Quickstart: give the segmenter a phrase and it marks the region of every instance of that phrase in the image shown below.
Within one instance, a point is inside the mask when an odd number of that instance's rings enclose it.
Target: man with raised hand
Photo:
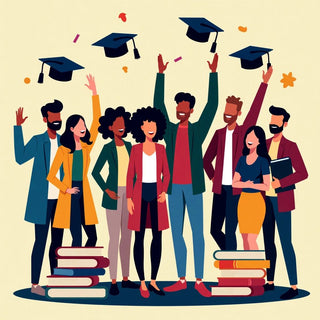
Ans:
[[[220,129],[216,130],[210,143],[203,159],[204,168],[208,177],[213,183],[213,190],[214,194],[212,208],[211,228],[210,233],[218,245],[221,250],[237,250],[236,235],[236,230],[238,222],[237,213],[237,207],[241,189],[232,188],[232,181],[238,161],[242,154],[244,135],[249,127],[256,125],[261,108],[268,85],[268,83],[273,71],[271,66],[265,74],[264,70],[262,77],[263,81],[260,85],[257,92],[250,109],[242,125],[237,125],[237,120],[241,113],[241,108],[243,103],[240,99],[232,95],[227,97],[224,113],[224,121],[227,125]],[[221,229],[225,221],[225,234]],[[215,169],[212,164],[215,158]]]
[[[22,125],[28,117],[23,117],[23,108],[19,108],[16,112],[16,126],[14,126],[14,146],[16,162],[20,165],[32,159],[34,160],[25,215],[25,220],[35,224],[35,240],[32,252],[31,261],[31,293],[45,296],[45,290],[38,284],[40,276],[47,237],[49,226],[51,222],[51,244],[49,252],[50,268],[52,273],[57,264],[55,253],[56,248],[62,245],[63,229],[53,228],[52,223],[54,216],[58,198],[59,190],[47,181],[47,175],[60,143],[60,136],[56,133],[61,127],[62,123],[60,114],[64,104],[57,100],[47,104],[41,108],[43,120],[47,125],[47,130],[43,133],[32,137],[26,145],[24,143]],[[63,174],[62,167],[58,175],[62,178]]]
[[[166,107],[164,101],[164,71],[166,70],[168,63],[164,64],[161,53],[158,57],[158,67],[159,71],[157,75],[154,96],[154,107],[161,110],[165,116],[167,121],[167,127],[165,135],[166,148],[170,172],[170,184],[168,190],[169,207],[171,226],[177,269],[179,280],[172,285],[163,289],[168,292],[173,292],[185,289],[187,288],[186,275],[186,269],[187,249],[183,235],[183,231],[185,207],[187,208],[192,231],[195,273],[196,280],[195,288],[202,296],[210,297],[211,293],[202,282],[204,265],[204,250],[205,246],[203,232],[203,201],[202,194],[205,190],[202,153],[202,145],[206,137],[217,110],[218,104],[218,88],[217,71],[218,56],[216,53],[211,64],[208,60],[210,70],[208,100],[198,121],[194,123],[189,122],[189,118],[193,112],[196,98],[189,93],[180,92],[175,95],[176,109],[176,116],[179,122],[175,123],[170,122]]]

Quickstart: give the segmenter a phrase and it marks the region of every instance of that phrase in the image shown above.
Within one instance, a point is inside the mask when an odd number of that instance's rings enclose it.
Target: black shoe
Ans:
[[[263,286],[265,292],[268,291],[274,290],[274,284],[265,283]]]
[[[117,283],[112,284],[111,282],[111,286],[109,292],[111,295],[115,295],[114,296],[119,294],[119,290],[117,284]]]
[[[140,284],[137,284],[129,280],[124,281],[123,279],[122,281],[122,288],[123,288],[139,289],[140,288]]]
[[[280,299],[286,300],[291,299],[296,296],[298,295],[298,289],[294,290],[295,289],[291,288],[289,290],[280,296]]]
[[[166,294],[161,290],[162,289],[158,290],[150,284],[148,286],[149,291],[156,293],[158,295],[163,296]]]

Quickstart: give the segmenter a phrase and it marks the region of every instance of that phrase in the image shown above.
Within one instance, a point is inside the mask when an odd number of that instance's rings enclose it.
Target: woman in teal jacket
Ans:
[[[95,180],[103,191],[102,205],[106,210],[107,221],[109,233],[109,239],[108,256],[110,260],[110,276],[112,283],[109,292],[112,296],[119,294],[119,289],[117,285],[117,270],[118,254],[119,250],[123,277],[122,287],[129,288],[138,288],[140,286],[128,280],[129,274],[130,249],[131,245],[131,230],[128,229],[128,216],[126,194],[126,178],[131,148],[131,143],[122,140],[130,130],[130,120],[131,114],[122,107],[115,108],[117,109],[109,108],[105,110],[105,115],[99,118],[100,126],[98,129],[104,139],[110,138],[113,140],[104,146],[93,169],[92,174]],[[109,173],[106,180],[102,177],[101,172],[106,162],[108,162],[109,169]],[[120,231],[121,235],[120,243],[119,245]]]

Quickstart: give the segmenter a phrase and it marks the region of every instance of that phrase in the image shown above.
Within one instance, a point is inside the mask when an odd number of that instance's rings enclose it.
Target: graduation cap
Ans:
[[[245,48],[234,53],[230,54],[230,56],[240,58],[241,63],[241,67],[244,69],[254,69],[258,68],[263,65],[262,56],[267,53],[268,58],[267,69],[268,67],[268,70],[271,65],[270,61],[269,52],[273,50],[274,49],[271,49],[260,47],[253,46],[249,46]]]
[[[191,39],[198,42],[208,42],[209,38],[211,32],[216,32],[216,36],[211,48],[210,52],[214,53],[216,50],[216,45],[217,37],[219,32],[223,32],[223,30],[206,19],[204,18],[179,18],[189,26],[186,35]]]
[[[81,66],[65,57],[53,57],[51,58],[41,58],[38,60],[42,61],[42,65],[40,75],[39,73],[38,83],[43,83],[44,74],[43,71],[44,64],[46,64],[50,66],[49,76],[53,79],[59,81],[65,81],[63,82],[70,81],[72,78],[72,72],[79,69],[83,69],[85,68]]]
[[[105,52],[105,56],[111,58],[119,57],[125,55],[128,51],[127,42],[131,40],[133,41],[134,50],[134,58],[139,60],[140,56],[138,50],[135,45],[134,37],[138,35],[136,34],[114,33],[112,33],[107,36],[92,44],[94,46],[99,46],[104,47]]]

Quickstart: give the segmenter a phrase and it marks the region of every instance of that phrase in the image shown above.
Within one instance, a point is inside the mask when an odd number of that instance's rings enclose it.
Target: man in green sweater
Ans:
[[[193,238],[193,245],[195,272],[196,281],[195,288],[201,295],[207,297],[212,295],[202,282],[204,263],[203,209],[203,201],[202,194],[205,190],[202,153],[202,146],[210,127],[218,107],[218,84],[216,71],[218,60],[218,56],[216,53],[211,64],[208,60],[209,67],[211,71],[209,78],[209,84],[208,101],[198,121],[194,123],[189,122],[195,103],[195,97],[188,93],[180,92],[175,96],[176,105],[176,116],[180,123],[174,123],[170,122],[164,101],[164,76],[163,72],[167,69],[168,62],[164,65],[161,53],[158,57],[158,64],[159,72],[157,75],[154,97],[154,107],[161,110],[165,116],[167,121],[167,127],[165,135],[166,148],[171,178],[168,191],[170,219],[178,276],[180,279],[170,286],[163,289],[168,292],[172,292],[187,289],[186,277],[186,266],[187,250],[183,235],[183,230],[185,207],[187,207]]]

